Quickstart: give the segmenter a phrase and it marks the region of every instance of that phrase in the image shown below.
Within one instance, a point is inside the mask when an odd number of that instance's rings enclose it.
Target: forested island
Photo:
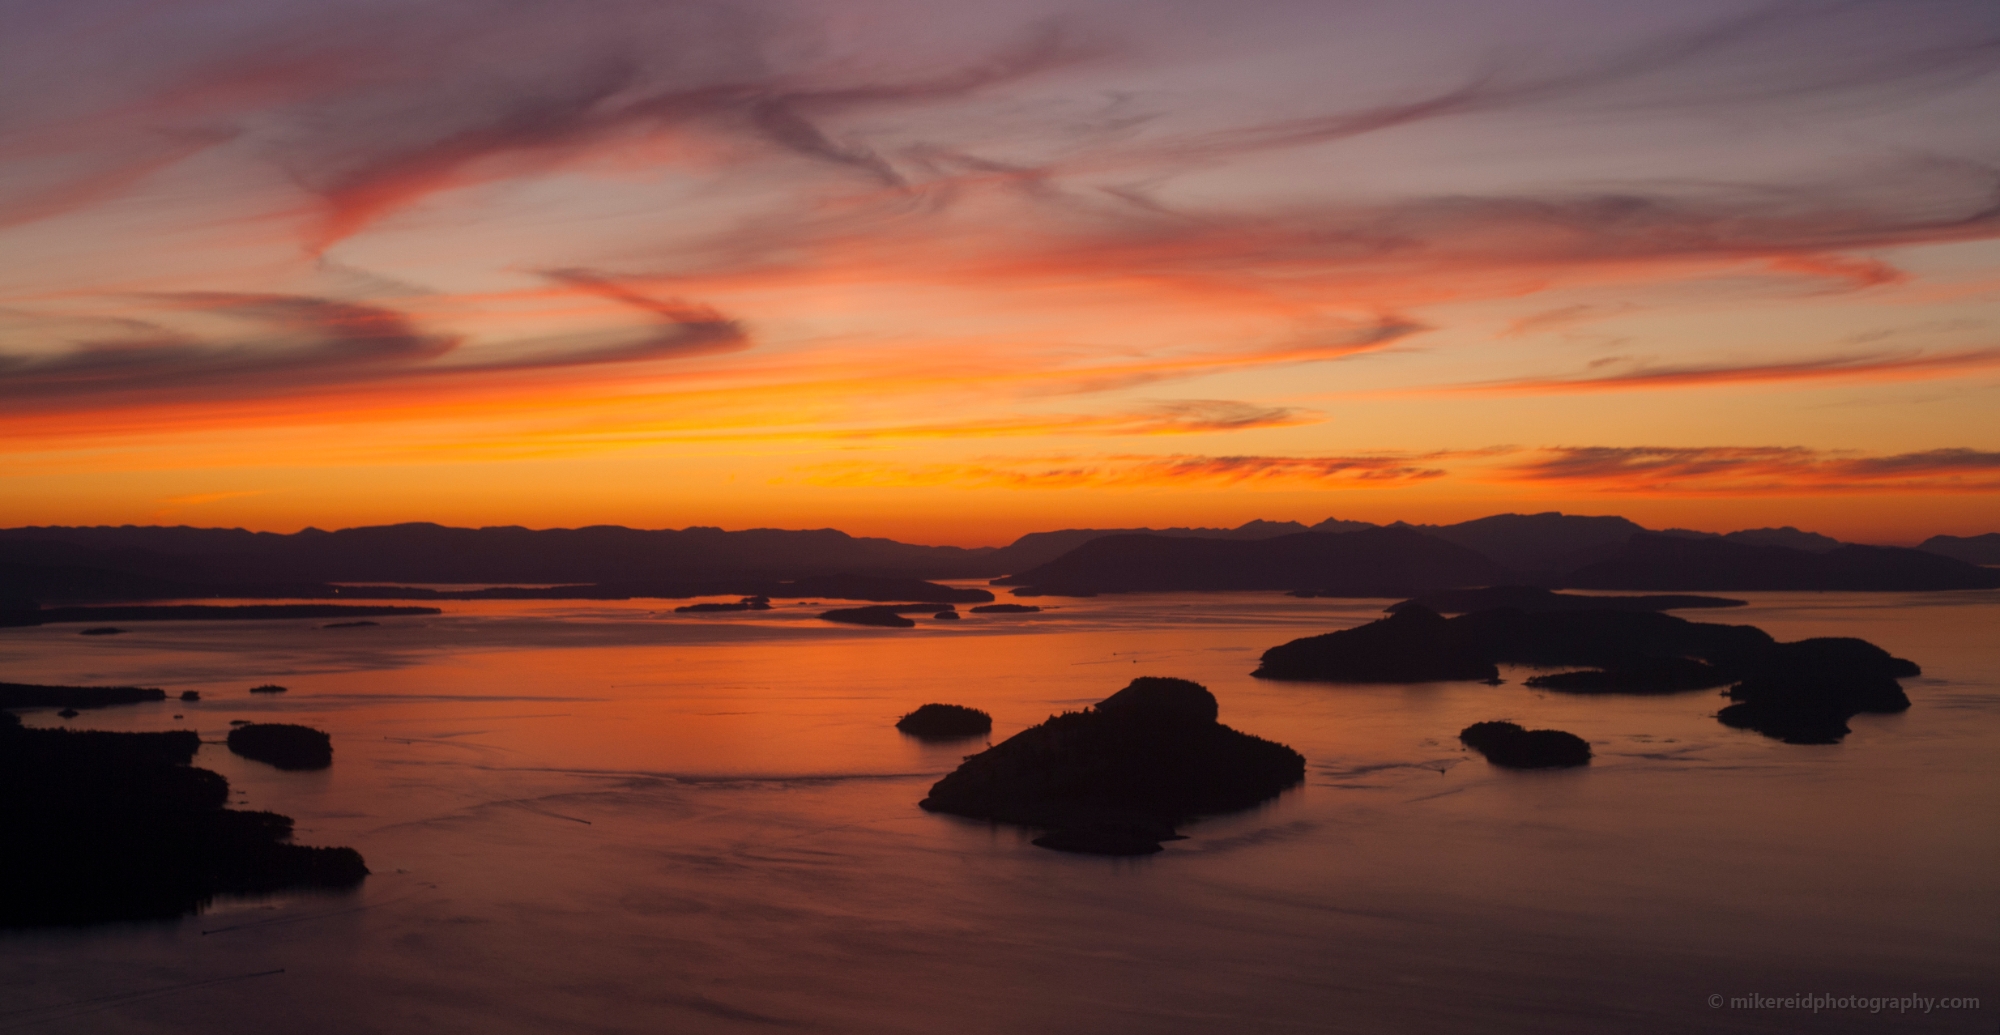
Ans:
[[[1857,638],[1816,638],[1782,644],[1753,626],[1698,623],[1658,612],[1621,610],[1566,610],[1531,612],[1511,608],[1472,612],[1452,619],[1414,603],[1360,627],[1300,639],[1266,650],[1254,675],[1265,679],[1392,683],[1496,679],[1499,662],[1564,669],[1530,678],[1530,686],[1561,692],[1651,694],[1729,687],[1734,704],[1717,715],[1722,722],[1792,743],[1834,743],[1850,732],[1846,721],[1859,713],[1891,713],[1910,707],[1897,679],[1921,674],[1920,667]]]
[[[1236,731],[1218,722],[1218,702],[1204,686],[1182,679],[1143,676],[1089,709],[1058,714],[970,758],[934,786],[920,805],[926,810],[1044,829],[1035,845],[1058,850],[1117,855],[1147,854],[1161,850],[1161,842],[1177,838],[1176,827],[1199,816],[1245,810],[1303,781],[1305,759],[1287,746]]]
[[[289,844],[293,820],[275,813],[226,809],[230,787],[222,775],[190,765],[201,743],[194,732],[123,733],[26,728],[12,712],[0,711],[0,894],[0,929],[175,918],[199,910],[219,894],[269,892],[297,888],[345,888],[357,885],[369,874],[361,855],[352,849]]]

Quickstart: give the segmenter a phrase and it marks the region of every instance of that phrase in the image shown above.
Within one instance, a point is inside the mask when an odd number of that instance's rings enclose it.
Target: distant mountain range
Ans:
[[[1007,546],[993,550],[990,557],[999,575],[1020,572],[1045,564],[1093,540],[1118,535],[1147,535],[1167,537],[1236,540],[1262,540],[1305,532],[1339,533],[1382,527],[1370,523],[1329,518],[1311,527],[1295,521],[1276,522],[1253,520],[1235,528],[1177,527],[1170,528],[1076,529],[1028,533]]]
[[[541,530],[516,527],[460,528],[414,523],[327,531],[308,529],[290,535],[181,527],[49,527],[0,530],[0,563],[69,564],[96,567],[170,580],[221,583],[397,582],[550,584],[749,576],[776,579],[857,571],[880,575],[925,577],[978,577],[992,568],[980,561],[997,550],[909,545],[887,539],[853,537],[834,529],[802,530],[755,529],[731,532],[707,527],[654,531],[611,526]]]
[[[1093,539],[1042,566],[998,580],[995,584],[1023,586],[1016,594],[1091,595],[1100,592],[1160,590],[1297,590],[1333,596],[1391,596],[1444,588],[1507,582],[1514,574],[1481,553],[1407,527],[1370,528],[1344,533],[1303,532],[1262,539],[1243,540],[1124,534]]]
[[[1694,539],[1641,533],[1630,538],[1616,556],[1580,567],[1561,579],[1563,587],[1592,589],[1752,591],[1782,590],[1913,591],[2000,588],[2000,572],[1920,550],[1850,544],[1819,552],[1715,538]]]
[[[1975,537],[1934,536],[1920,544],[1918,549],[1970,563],[1981,565],[2000,565],[2000,533],[1988,533]]]
[[[881,600],[884,593],[913,592],[916,580],[985,578],[1046,593],[1114,592],[1141,589],[1261,588],[1344,595],[1411,595],[1456,587],[1513,583],[1555,587],[1656,590],[1976,588],[2000,584],[2000,573],[1976,565],[2000,563],[2000,533],[1968,538],[1937,536],[1915,549],[1859,546],[1786,526],[1718,534],[1677,529],[1654,532],[1622,517],[1502,514],[1451,525],[1377,525],[1332,519],[1316,524],[1256,521],[1234,528],[1074,529],[1032,533],[1000,548],[933,547],[849,535],[836,530],[638,530],[615,526],[541,530],[408,524],[286,534],[184,527],[30,527],[0,530],[0,609],[59,603],[241,597],[441,599],[469,596],[599,598],[787,593],[787,587],[842,590],[804,595]],[[438,584],[506,589],[435,589]]]
[[[1306,532],[1255,541],[1199,540],[1148,535],[1120,535],[1093,540],[1046,564],[996,582],[1020,587],[1018,594],[1082,595],[1149,590],[1286,589],[1306,595],[1347,596],[1417,595],[1463,587],[1526,584],[1557,588],[1669,591],[1822,590],[1893,591],[2000,588],[2000,571],[1914,549],[1852,545],[1811,551],[1724,536],[1693,537],[1620,529],[1621,519],[1505,515],[1439,530],[1405,525],[1336,534]]]

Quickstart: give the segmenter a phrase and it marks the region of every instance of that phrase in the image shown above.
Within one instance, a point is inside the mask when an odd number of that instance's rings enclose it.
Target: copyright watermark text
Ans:
[[[1886,996],[1836,995],[1821,993],[1796,993],[1784,995],[1754,993],[1726,996],[1716,992],[1708,996],[1707,1005],[1714,1009],[1753,1010],[1807,1010],[1812,1012],[1851,1011],[1872,1013],[1927,1014],[1935,1011],[1972,1010],[1981,1009],[1980,999],[1974,997],[1947,997],[1908,995]]]

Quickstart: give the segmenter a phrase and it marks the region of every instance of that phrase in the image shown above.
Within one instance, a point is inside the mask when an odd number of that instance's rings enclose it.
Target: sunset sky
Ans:
[[[465,0],[18,0],[0,48],[0,525],[158,523],[292,529],[421,520],[458,524],[819,527],[970,546],[1063,526],[1234,524],[1253,518],[1455,521],[1501,511],[1558,509],[1715,530],[1785,523],[1878,543],[2000,530],[2000,10],[1992,0],[1230,2]]]

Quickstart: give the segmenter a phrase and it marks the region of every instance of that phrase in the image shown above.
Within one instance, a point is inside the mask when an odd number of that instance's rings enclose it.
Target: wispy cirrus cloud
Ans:
[[[191,129],[128,141],[126,147],[80,160],[39,162],[38,174],[24,175],[12,184],[0,184],[0,229],[47,219],[113,200],[152,176],[198,153],[233,139],[235,132]]]
[[[2000,347],[1944,352],[1903,351],[1841,354],[1778,362],[1659,365],[1611,359],[1599,361],[1590,372],[1575,376],[1522,378],[1457,386],[1446,391],[1501,394],[1548,394],[1681,388],[1747,384],[1813,383],[1835,381],[1863,381],[1876,382],[1949,378],[1972,372],[2000,368]]]
[[[585,269],[548,270],[543,275],[554,282],[654,315],[664,332],[590,350],[555,353],[492,364],[495,369],[537,365],[566,366],[689,357],[749,349],[751,341],[743,326],[713,307],[677,299],[653,298],[619,279]]]
[[[1061,414],[890,424],[855,424],[820,420],[808,426],[765,425],[757,428],[714,428],[692,423],[677,429],[657,428],[641,434],[656,440],[705,441],[791,440],[877,441],[899,439],[962,439],[1031,436],[1137,436],[1214,434],[1306,425],[1321,422],[1323,415],[1293,407],[1275,407],[1225,400],[1168,400],[1131,410],[1092,414]]]
[[[1500,469],[1502,480],[1557,485],[1600,492],[1652,495],[1731,496],[1846,493],[2000,493],[2000,453],[1957,447],[1888,455],[1868,456],[1798,447],[1569,447],[1541,451],[1531,459]]]
[[[1145,225],[1135,218],[1123,234],[1073,241],[1074,261],[1143,269],[1150,264],[1222,272],[1224,263],[1243,263],[1268,272],[1321,270],[1389,288],[1397,278],[1416,286],[1432,275],[1577,270],[1593,265],[1658,268],[1658,274],[1760,265],[1769,270],[1862,289],[1896,281],[1903,275],[1881,261],[1844,257],[1847,250],[1992,237],[2000,233],[2000,171],[1956,170],[1920,187],[1932,175],[1909,170],[1913,197],[1847,197],[1838,187],[1797,185],[1776,198],[1768,191],[1697,185],[1644,190],[1415,198],[1371,206],[1328,206],[1271,219],[1207,219],[1191,223]]]
[[[1116,437],[1202,435],[1299,426],[1320,422],[1322,415],[1296,408],[1263,406],[1223,400],[1171,400],[1131,410],[1086,414],[1070,413],[889,423],[831,419],[812,413],[789,420],[771,415],[755,421],[720,421],[700,411],[681,419],[656,420],[635,428],[620,421],[607,425],[576,424],[539,430],[529,443],[491,442],[465,447],[486,456],[522,452],[540,456],[665,443],[873,443],[1037,437]]]
[[[411,368],[449,353],[459,344],[454,337],[426,333],[397,312],[381,307],[310,297],[187,292],[161,301],[170,309],[195,310],[258,325],[254,340],[207,341],[157,325],[139,324],[142,333],[124,340],[87,342],[60,352],[0,357],[0,397],[20,406],[50,406],[81,399],[112,400],[172,396],[189,400],[240,397],[327,383],[371,378]]]
[[[1461,406],[1453,391],[1527,395],[1961,378],[2000,367],[1978,321],[1984,251],[1935,245],[2000,240],[2000,175],[1987,126],[2000,89],[2000,10],[1989,0],[1721,0],[1629,10],[1609,0],[1415,0],[1394,4],[1187,0],[1146,18],[1121,5],[662,0],[179,0],[31,0],[0,56],[0,304],[32,315],[0,327],[0,408],[12,448],[186,431],[208,459],[371,448],[399,463],[689,443],[762,456],[768,474],[795,460],[890,455],[902,439],[943,466],[876,472],[995,485],[1410,485],[1489,469],[1490,456],[1354,454],[1354,440],[1289,401],[1403,390],[1437,397],[1369,411],[1368,442],[1483,441],[1492,405]],[[1186,455],[1076,454],[1068,437],[1225,434],[1288,428],[1237,448],[1183,439]],[[1722,441],[1761,441],[1784,421],[1782,392],[1732,410]],[[1513,404],[1591,441],[1601,405],[1547,398]],[[1626,356],[1578,370],[1570,330],[1603,318]],[[1960,319],[1922,338],[1831,343],[1841,327]],[[978,459],[984,437],[1017,442],[1027,459]],[[1631,398],[1659,428],[1681,398]],[[1990,386],[1968,385],[1949,402],[1970,412]]]
[[[637,39],[599,38],[586,48],[553,54],[523,90],[517,76],[504,77],[485,92],[462,90],[442,95],[406,82],[402,91],[335,94],[314,98],[299,115],[345,132],[325,132],[290,143],[280,157],[324,202],[324,217],[307,245],[322,252],[384,216],[443,190],[558,168],[600,149],[648,136],[717,134],[743,137],[896,191],[909,185],[896,163],[863,139],[838,136],[821,125],[824,119],[866,110],[937,103],[1010,82],[1086,57],[1092,50],[1053,22],[1036,27],[1010,45],[939,73],[847,69],[776,71],[761,50],[767,41],[755,18],[697,17],[684,36],[662,35],[664,24],[689,21],[683,8],[680,18],[638,15],[628,24],[668,52],[648,54]],[[419,81],[429,56],[399,53],[400,71]],[[386,117],[402,132],[385,138],[362,121]]]
[[[1380,88],[1400,98],[1274,121],[1238,112],[1234,125],[1203,129],[1156,90],[1132,114],[1097,118],[1001,98],[987,118],[940,124],[937,113],[989,93],[1021,88],[1050,73],[1088,69],[1179,31],[1077,15],[1024,14],[1020,25],[927,39],[928,46],[799,46],[840,19],[780,2],[755,11],[599,0],[580,24],[573,3],[447,0],[412,8],[330,4],[245,19],[229,34],[189,32],[188,46],[89,68],[39,68],[36,54],[0,53],[48,80],[95,76],[90,89],[9,92],[61,99],[24,106],[10,127],[17,154],[74,156],[107,192],[202,148],[228,144],[280,168],[315,201],[304,244],[319,252],[430,196],[471,184],[534,179],[579,161],[667,144],[675,163],[763,169],[765,156],[802,159],[832,180],[791,176],[800,188],[842,187],[877,232],[978,199],[977,183],[1015,191],[1031,184],[1042,208],[1036,231],[1057,229],[1092,199],[1110,202],[1087,219],[1114,239],[1073,243],[1101,258],[1144,247],[1164,265],[1267,255],[1282,264],[1446,252],[1482,226],[1519,243],[1530,261],[1587,261],[1652,254],[1766,256],[1826,275],[1865,280],[1894,276],[1884,265],[1817,253],[1982,232],[1991,214],[1931,211],[1894,210],[1857,198],[1813,198],[1810,185],[1753,188],[1671,181],[1620,189],[1440,193],[1374,208],[1238,211],[1162,200],[1146,186],[1233,156],[1311,148],[1432,121],[1581,104],[1631,111],[1732,111],[1742,106],[1947,91],[1995,70],[1996,26],[1969,0],[1776,4],[1665,28],[1575,52],[1474,57],[1435,86],[1436,67]],[[122,32],[185,32],[171,10],[132,17]],[[1867,31],[1878,44],[1862,55],[1847,53],[1843,34]],[[773,226],[811,233],[794,205]],[[33,202],[24,213],[62,209]]]
[[[1639,307],[1629,303],[1615,305],[1574,304],[1530,314],[1511,321],[1499,336],[1505,338],[1515,338],[1553,331],[1560,331],[1630,313]]]
[[[166,323],[127,319],[111,324],[125,332],[116,339],[92,340],[32,353],[0,353],[0,396],[17,412],[213,401],[293,394],[396,381],[464,379],[478,376],[686,358],[748,348],[749,339],[742,326],[708,306],[650,297],[603,276],[579,269],[551,272],[548,278],[574,291],[611,300],[650,315],[664,329],[653,333],[614,335],[611,340],[530,342],[524,347],[497,347],[460,359],[461,338],[427,330],[401,311],[383,305],[301,296],[182,292],[145,299],[164,319],[192,314],[202,319],[204,330],[175,329]],[[217,321],[241,329],[218,331]]]
[[[1289,426],[1316,421],[1317,416],[1292,407],[1274,407],[1227,400],[1167,400],[1142,412],[1142,421],[1135,433],[1145,434],[1168,433],[1203,433],[1238,431],[1256,428]]]
[[[1952,0],[1924,6],[1923,13],[1958,27],[1960,35],[1936,37],[1916,46],[1885,45],[1862,55],[1834,52],[1827,45],[1860,33],[1913,42],[1907,23],[1914,9],[1867,1],[1835,5],[1782,0],[1595,51],[1568,61],[1510,62],[1491,57],[1454,84],[1387,103],[1192,134],[1150,145],[1166,155],[1210,157],[1323,145],[1440,119],[1561,104],[1578,104],[1632,115],[1645,110],[1756,105],[1810,96],[1855,95],[1884,90],[1923,91],[1947,88],[1995,69],[1993,24],[1978,18],[1975,5]]]
[[[1001,42],[945,43],[942,53],[910,52],[865,63],[818,55],[797,41],[825,29],[811,10],[589,0],[581,21],[578,4],[543,0],[444,0],[412,9],[344,2],[279,10],[222,0],[198,0],[175,11],[121,11],[107,30],[107,2],[75,4],[74,21],[45,14],[40,51],[0,47],[20,86],[82,80],[84,84],[12,113],[0,157],[58,158],[72,163],[70,179],[116,186],[244,134],[244,148],[281,168],[319,202],[304,244],[317,253],[426,198],[457,187],[540,175],[597,152],[677,135],[710,136],[755,145],[891,188],[905,184],[894,163],[864,139],[824,128],[822,120],[851,113],[944,102],[1088,58],[1100,50],[1057,19],[1022,26]],[[178,37],[181,45],[112,56],[101,48],[106,32],[140,38]],[[22,219],[46,216],[64,209],[49,203],[14,206]],[[73,48],[68,62],[49,61],[50,44]],[[206,30],[203,17],[229,21],[227,33]],[[4,179],[0,180],[0,215],[8,210]]]
[[[1390,487],[1444,477],[1448,471],[1434,464],[1456,454],[1433,453],[1412,455],[1300,456],[1115,455],[996,458],[967,463],[908,465],[860,461],[814,465],[799,472],[811,484],[843,486],[884,485],[948,485],[965,488],[1000,487],[1030,489],[1242,486]]]
[[[984,377],[991,384],[1014,384],[1027,394],[1089,394],[1222,373],[1345,359],[1377,353],[1430,329],[1427,325],[1400,316],[1388,315],[1350,327],[1296,336],[1276,344],[1229,349],[1210,348],[1173,352],[1163,350],[1155,356],[1106,362],[1102,360],[1080,364],[1032,363],[1010,371],[994,371]]]

